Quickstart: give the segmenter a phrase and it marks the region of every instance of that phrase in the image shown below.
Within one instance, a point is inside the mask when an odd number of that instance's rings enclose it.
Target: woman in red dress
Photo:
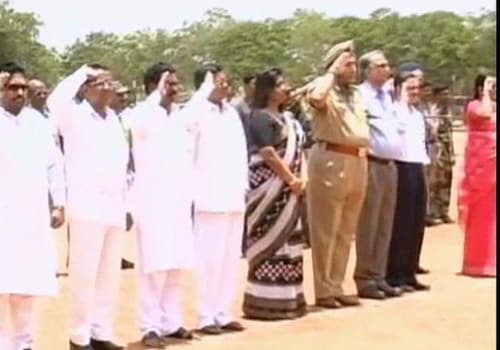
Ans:
[[[468,131],[468,136],[465,150],[463,174],[459,187],[458,200],[459,222],[465,234],[463,264],[462,271],[464,275],[479,277],[496,277],[496,271],[496,78],[481,75],[476,78],[474,99],[467,104],[466,111],[466,123]]]

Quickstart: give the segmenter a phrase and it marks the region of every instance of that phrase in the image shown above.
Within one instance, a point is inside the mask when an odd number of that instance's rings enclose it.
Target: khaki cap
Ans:
[[[342,53],[347,52],[353,52],[354,50],[354,44],[353,40],[349,40],[337,44],[330,48],[325,56],[324,55],[323,62],[323,66],[326,70],[327,69],[340,57]]]

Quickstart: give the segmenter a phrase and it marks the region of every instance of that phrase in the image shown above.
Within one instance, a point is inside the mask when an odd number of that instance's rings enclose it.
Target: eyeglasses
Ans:
[[[381,64],[376,64],[375,67],[378,68],[388,68],[391,66],[387,63],[379,63]]]
[[[21,90],[26,91],[28,89],[28,85],[24,84],[9,84],[11,85],[6,85],[5,88],[6,89],[10,91],[17,91]]]

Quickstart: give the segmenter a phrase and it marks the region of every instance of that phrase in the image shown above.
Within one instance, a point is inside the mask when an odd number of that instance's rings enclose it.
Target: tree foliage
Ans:
[[[188,87],[192,85],[192,73],[200,63],[215,61],[225,67],[235,79],[240,79],[244,74],[258,71],[273,66],[280,66],[285,70],[292,81],[298,84],[321,71],[321,58],[330,45],[345,39],[354,39],[358,53],[376,49],[384,50],[394,65],[410,59],[424,64],[431,80],[441,83],[452,83],[456,93],[468,87],[474,76],[481,69],[496,70],[496,11],[486,11],[476,16],[468,15],[464,16],[442,11],[418,15],[403,16],[387,8],[378,9],[365,19],[353,17],[331,18],[321,13],[299,9],[290,18],[282,20],[269,19],[261,22],[237,21],[221,8],[208,11],[202,19],[172,32],[163,30],[151,31],[139,31],[123,36],[102,32],[88,34],[85,39],[76,41],[65,50],[60,57],[37,41],[38,30],[42,24],[34,14],[14,12],[5,2],[0,7],[0,61],[14,59],[23,63],[35,74],[52,82],[61,74],[65,74],[85,63],[97,62],[110,66],[118,78],[130,85],[141,85],[142,74],[147,66],[159,60],[168,61],[176,67]]]

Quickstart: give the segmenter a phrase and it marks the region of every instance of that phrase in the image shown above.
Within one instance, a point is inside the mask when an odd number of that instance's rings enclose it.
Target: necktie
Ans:
[[[376,98],[379,100],[381,106],[384,111],[386,110],[385,100],[384,98],[384,94],[382,90],[378,90]]]

